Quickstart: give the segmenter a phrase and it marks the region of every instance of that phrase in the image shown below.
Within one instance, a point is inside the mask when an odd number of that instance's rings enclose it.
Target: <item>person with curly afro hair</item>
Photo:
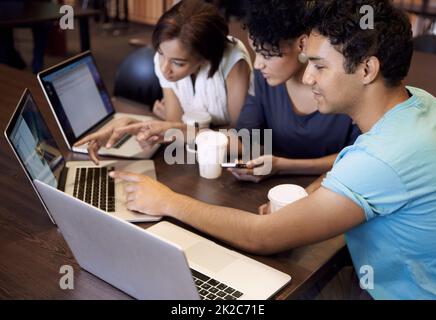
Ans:
[[[308,15],[311,10],[310,1],[302,0],[289,1],[285,0],[253,0],[248,3],[245,27],[249,34],[250,43],[256,54],[255,58],[254,93],[252,89],[238,119],[237,130],[272,129],[272,155],[267,154],[248,162],[248,169],[227,169],[239,180],[258,182],[275,174],[322,174],[330,170],[338,153],[345,147],[352,144],[360,133],[348,116],[335,114],[327,115],[319,112],[310,87],[301,82],[307,63],[304,52],[310,29]],[[268,161],[271,165],[263,165]]]

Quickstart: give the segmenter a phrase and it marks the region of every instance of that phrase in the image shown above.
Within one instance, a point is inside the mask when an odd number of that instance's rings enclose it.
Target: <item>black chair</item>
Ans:
[[[144,47],[136,50],[126,57],[118,68],[115,80],[114,93],[115,96],[121,97],[151,106],[153,106],[154,102],[159,99],[162,99],[162,90],[160,86],[159,81],[154,72],[154,60],[155,51],[149,47]]]
[[[414,50],[423,52],[428,53],[436,54],[436,35],[426,34],[425,35],[421,35],[415,38],[414,39]]]

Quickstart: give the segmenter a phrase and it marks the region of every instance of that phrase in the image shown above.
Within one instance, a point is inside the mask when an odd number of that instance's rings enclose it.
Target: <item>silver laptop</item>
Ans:
[[[85,136],[94,132],[112,120],[122,117],[128,117],[143,121],[155,119],[150,117],[121,113],[117,113],[112,104],[111,99],[106,89],[91,52],[87,51],[46,70],[38,74],[38,80],[59,126],[63,137],[69,149],[74,152],[87,153],[87,146],[73,147],[75,143]],[[103,148],[99,150],[99,155],[146,159],[150,158],[160,146],[156,145],[146,150],[142,149],[132,135],[126,135],[110,149]]]
[[[150,160],[137,160],[101,161],[98,167],[89,161],[65,161],[56,143],[38,109],[36,104],[27,88],[23,94],[13,115],[5,131],[5,137],[32,184],[34,179],[39,179],[63,191],[87,202],[109,213],[131,222],[155,221],[159,218],[130,211],[126,208],[123,183],[115,181],[107,175],[112,170],[124,170],[147,175],[155,178],[154,162]]]
[[[213,242],[168,222],[160,222],[145,230],[121,220],[64,193],[35,179],[35,185],[49,211],[50,211],[77,261],[81,267],[137,299],[173,299],[184,300],[188,299],[261,300],[270,298],[291,280],[290,276],[236,252],[225,248]]]

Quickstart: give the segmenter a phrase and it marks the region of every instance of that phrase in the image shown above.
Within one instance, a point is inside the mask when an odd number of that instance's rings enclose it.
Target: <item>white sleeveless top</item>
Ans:
[[[195,82],[195,92],[190,75],[176,82],[169,82],[161,73],[159,61],[159,55],[157,52],[154,58],[154,64],[155,72],[162,88],[169,88],[173,90],[177,97],[184,112],[202,111],[210,114],[212,118],[212,124],[217,125],[222,125],[230,123],[230,116],[227,105],[227,94],[225,82],[234,65],[240,60],[244,60],[249,64],[251,72],[250,80],[252,77],[252,65],[249,53],[243,43],[238,39],[228,36],[233,43],[229,43],[227,48],[224,53],[222,60],[216,73],[210,79],[208,76],[210,65],[209,63],[200,69]]]

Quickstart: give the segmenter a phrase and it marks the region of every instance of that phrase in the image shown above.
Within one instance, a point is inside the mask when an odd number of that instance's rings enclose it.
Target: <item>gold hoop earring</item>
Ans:
[[[307,64],[309,60],[306,54],[302,52],[300,53],[299,53],[298,57],[298,61],[303,64]]]

